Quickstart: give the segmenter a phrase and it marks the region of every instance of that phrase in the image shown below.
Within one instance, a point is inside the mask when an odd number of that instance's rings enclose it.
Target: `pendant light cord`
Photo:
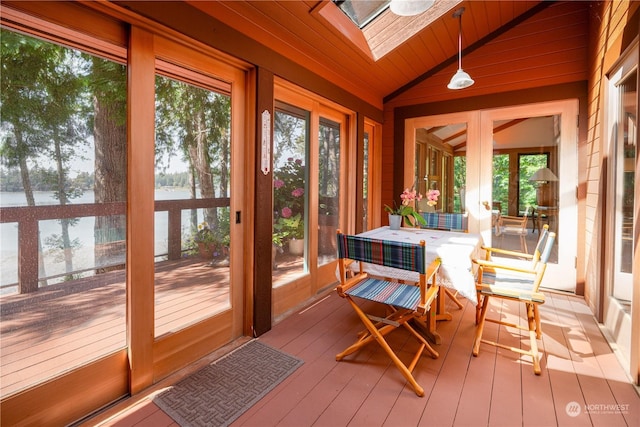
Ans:
[[[456,13],[458,14],[459,22],[459,38],[458,42],[459,52],[459,69],[462,69],[461,64],[461,59],[462,39],[462,28],[461,24],[462,14],[464,12],[464,8],[462,8]]]

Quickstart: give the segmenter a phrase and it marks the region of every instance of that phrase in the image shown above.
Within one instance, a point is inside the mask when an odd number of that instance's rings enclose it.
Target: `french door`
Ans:
[[[518,126],[528,122],[538,127],[536,133],[539,139],[546,135],[546,140],[536,143],[543,146],[533,153],[552,153],[549,166],[555,170],[558,180],[549,184],[554,185],[552,202],[543,202],[534,198],[527,203],[522,201],[517,204],[515,214],[519,214],[521,208],[525,209],[529,206],[534,216],[527,236],[536,234],[542,221],[546,221],[557,235],[555,247],[542,283],[542,287],[574,292],[576,286],[577,228],[577,199],[576,190],[578,181],[577,160],[577,128],[575,119],[578,115],[578,100],[568,100],[481,111],[481,163],[479,192],[483,201],[492,201],[494,177],[493,171],[495,147],[500,139],[497,134],[501,124],[518,122]],[[518,175],[509,177],[520,188],[526,185],[536,170],[525,170],[523,162],[517,164]],[[513,133],[511,138],[525,140],[531,129],[523,127],[520,134]],[[541,209],[533,211],[544,204],[551,203],[554,210],[554,218]],[[521,152],[526,153],[531,148],[523,147]],[[484,235],[492,233],[483,228]],[[486,209],[483,215],[488,216]]]
[[[637,231],[634,235],[634,225],[637,221],[638,191],[637,179],[638,167],[637,154],[638,132],[637,116],[638,112],[638,94],[637,90],[638,78],[638,46],[636,45],[621,62],[618,68],[610,75],[607,96],[607,124],[605,133],[608,158],[608,175],[606,179],[607,194],[602,195],[606,198],[607,211],[602,214],[611,219],[604,227],[603,242],[606,256],[605,281],[603,300],[604,304],[604,324],[612,340],[618,345],[621,362],[637,384],[640,380],[640,309],[640,289],[637,285],[638,281],[638,256],[636,252],[637,244]]]
[[[577,185],[577,131],[575,119],[578,110],[577,101],[570,100],[487,110],[465,112],[409,119],[405,121],[405,153],[404,164],[415,166],[405,168],[404,186],[420,188],[425,179],[432,179],[432,174],[424,177],[419,160],[420,144],[425,141],[432,144],[440,144],[453,158],[453,163],[445,159],[437,167],[446,168],[448,163],[453,165],[450,171],[442,174],[442,179],[448,178],[452,184],[447,188],[450,200],[443,200],[438,207],[451,210],[463,210],[469,213],[469,231],[481,234],[485,244],[495,246],[501,244],[501,239],[494,233],[494,159],[496,155],[497,133],[508,123],[515,125],[527,122],[536,123],[536,118],[553,117],[552,122],[557,129],[554,150],[561,154],[554,157],[561,177],[557,184],[557,217],[555,221],[555,230],[558,234],[554,261],[549,264],[543,287],[575,291],[576,279],[577,235],[577,202],[575,189]],[[529,234],[528,238],[535,242],[537,225],[531,222],[527,229]],[[510,150],[527,152],[531,149],[514,145],[512,136]],[[513,187],[518,185],[519,176],[507,176]],[[562,281],[552,279],[562,277]]]

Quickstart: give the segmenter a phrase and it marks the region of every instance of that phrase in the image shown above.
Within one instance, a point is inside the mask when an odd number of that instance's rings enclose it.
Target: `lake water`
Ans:
[[[5,289],[7,285],[18,283],[18,229],[16,223],[1,223],[0,228],[0,295],[12,290]],[[79,218],[77,223],[69,229],[71,239],[78,239],[79,249],[73,253],[73,270],[91,269],[95,266],[94,257],[94,217]],[[167,240],[168,218],[167,212],[156,212],[155,217],[155,256],[167,254]],[[44,258],[46,277],[65,273],[64,261],[45,248]],[[17,192],[0,192],[0,207],[27,206],[25,193]],[[167,200],[190,199],[189,190],[180,189],[155,189],[155,200]],[[40,221],[41,242],[45,242],[47,237],[61,234],[61,226],[57,220]],[[34,197],[37,205],[57,205],[58,201],[53,196],[53,192],[35,192]],[[86,191],[82,197],[73,200],[72,204],[94,203],[94,191]],[[182,235],[189,234],[190,211],[184,211],[182,217]],[[202,222],[202,211],[198,210],[198,222]]]

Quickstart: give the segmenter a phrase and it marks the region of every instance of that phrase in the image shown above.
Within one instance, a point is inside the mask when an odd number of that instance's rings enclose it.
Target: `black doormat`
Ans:
[[[227,355],[178,382],[169,389],[155,396],[154,401],[157,405],[183,427],[192,426],[227,426],[302,365],[303,361],[273,348],[256,340],[252,340]]]

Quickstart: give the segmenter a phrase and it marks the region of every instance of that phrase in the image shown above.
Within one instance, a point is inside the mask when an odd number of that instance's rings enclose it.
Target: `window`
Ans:
[[[436,1],[426,12],[413,16],[400,16],[393,14],[389,8],[389,1],[335,0],[331,2],[322,2],[310,12],[325,24],[332,26],[364,53],[377,61],[425,28],[445,14],[449,13],[462,0],[442,1]]]
[[[388,8],[389,0],[373,1],[343,0],[332,0],[360,29],[361,29]]]

